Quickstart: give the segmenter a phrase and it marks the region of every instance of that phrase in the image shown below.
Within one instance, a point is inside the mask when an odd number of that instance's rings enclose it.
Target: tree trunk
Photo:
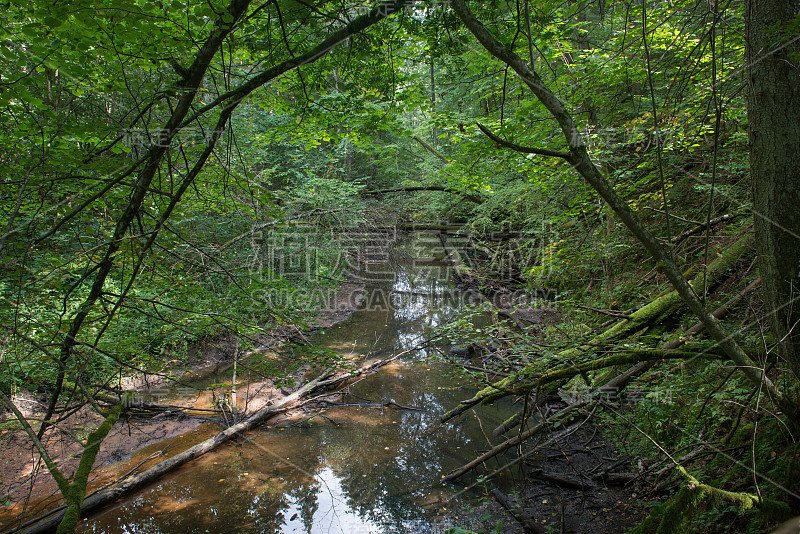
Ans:
[[[800,82],[800,38],[796,30],[796,14],[800,12],[800,0],[747,0],[745,4],[748,80],[748,113],[750,144],[750,160],[756,235],[759,246],[759,265],[774,334],[779,342],[779,354],[786,362],[796,380],[800,379],[800,329],[795,327],[800,319],[799,304],[792,301],[800,295],[800,209]]]
[[[573,167],[609,205],[624,224],[660,265],[662,270],[681,298],[695,315],[703,322],[708,332],[726,352],[731,360],[752,383],[759,385],[782,410],[794,415],[796,408],[773,383],[759,366],[750,359],[717,319],[713,317],[679,270],[671,255],[644,226],[638,216],[606,180],[591,158],[581,135],[574,121],[564,105],[537,73],[530,68],[520,57],[496,39],[466,6],[465,0],[451,0],[451,5],[456,14],[487,51],[513,69],[550,113],[558,123],[569,146],[569,160]]]

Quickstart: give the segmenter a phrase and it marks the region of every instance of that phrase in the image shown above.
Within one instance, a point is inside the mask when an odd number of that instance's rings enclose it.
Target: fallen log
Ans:
[[[331,372],[325,373],[301,387],[296,391],[273,404],[262,409],[241,422],[225,429],[208,439],[136,475],[126,479],[114,486],[97,492],[86,497],[80,509],[80,516],[84,517],[91,512],[109,504],[123,496],[154,482],[165,474],[208,452],[212,451],[228,441],[236,435],[247,431],[288,410],[301,405],[300,399],[323,388],[346,384],[417,349],[416,347],[384,360],[380,360],[364,366],[354,371],[335,375]],[[10,529],[6,534],[20,533],[27,534],[37,534],[55,531],[62,519],[65,513],[61,511],[56,513],[48,512],[33,524],[23,529]]]
[[[140,401],[131,401],[126,406],[126,410],[139,410],[145,412],[153,412],[157,413],[172,412],[181,412],[191,416],[193,414],[187,412],[221,413],[221,410],[213,408],[200,408],[178,405],[151,403]]]
[[[621,390],[625,388],[629,382],[656,364],[660,360],[655,359],[647,361],[640,362],[619,375],[599,381],[600,385],[595,391],[604,389],[608,391],[615,387]],[[735,305],[745,296],[756,288],[760,282],[760,277],[752,282],[740,292],[715,310],[713,315],[719,319],[725,316],[731,308]],[[704,328],[703,323],[697,323],[685,332],[682,339],[675,340],[663,346],[661,350],[666,351],[677,349],[685,343],[685,338],[693,336],[702,332]],[[522,423],[522,414],[518,413],[507,420],[496,428],[493,432],[494,438],[503,434]],[[546,401],[548,395],[539,395],[535,403],[528,403],[532,406],[528,407],[526,419],[534,413],[530,408],[543,405]],[[545,390],[548,394],[557,389],[562,382],[558,382]]]
[[[571,416],[572,412],[589,404],[588,399],[580,399],[529,429],[517,435],[494,447],[482,455],[465,465],[442,477],[442,482],[449,482],[461,476],[499,454],[507,450],[520,444],[549,426],[551,424],[562,421]]]
[[[458,469],[442,477],[443,482],[451,481],[463,475],[495,456],[507,450],[520,444],[543,431],[555,422],[560,422],[570,417],[572,413],[585,407],[603,391],[611,391],[618,392],[625,388],[633,379],[639,376],[656,364],[660,360],[651,360],[638,363],[616,376],[602,383],[590,393],[582,396],[555,414],[523,432],[494,447],[489,451]],[[718,318],[722,317],[742,298],[758,286],[761,279],[757,279],[735,296],[714,311],[714,316]],[[694,335],[703,331],[704,325],[701,321],[687,331],[685,335]],[[681,338],[669,343],[661,349],[665,351],[680,347],[684,342]]]
[[[674,290],[633,312],[628,319],[623,319],[607,330],[584,343],[561,351],[555,359],[562,361],[570,361],[583,358],[587,353],[600,352],[607,347],[651,324],[657,324],[680,309],[685,304],[678,292]],[[483,389],[471,398],[466,400],[442,416],[441,420],[445,422],[478,404],[489,403],[509,395],[526,393],[538,388],[538,381],[531,378],[537,375],[535,364],[525,368],[518,372]],[[708,266],[705,275],[701,273],[692,280],[691,285],[698,294],[702,293],[703,286],[710,286],[719,281],[740,258],[752,248],[753,240],[753,232],[748,232]]]
[[[572,363],[565,367],[543,373],[537,379],[537,387],[549,386],[541,395],[537,394],[536,401],[528,403],[526,420],[535,410],[545,404],[548,397],[571,379],[579,374],[583,375],[588,372],[615,366],[643,362],[649,363],[662,360],[677,359],[691,360],[696,358],[713,359],[726,359],[725,354],[715,349],[703,349],[695,351],[682,351],[667,347],[660,349],[635,349],[614,353],[610,356],[579,363]],[[522,415],[518,413],[505,421],[492,432],[494,437],[501,435],[518,425],[522,420]]]
[[[292,407],[301,396],[315,390],[321,382],[330,375],[326,374],[312,381],[275,404],[265,408],[240,423],[225,429],[211,438],[188,449],[144,471],[121,482],[115,486],[96,493],[86,498],[83,503],[80,512],[81,517],[85,517],[89,513],[118,499],[128,493],[153,482],[168,472],[218,447],[229,440],[238,433],[249,430],[258,424]],[[49,515],[40,521],[22,531],[25,534],[43,533],[52,531],[57,527],[63,516],[63,512]],[[12,528],[7,534],[20,531]]]
[[[701,233],[707,228],[711,228],[727,221],[731,221],[740,216],[750,211],[747,207],[721,216],[710,220],[708,223],[701,223],[671,239],[673,244],[677,244],[694,235]]]
[[[509,418],[495,428],[492,433],[492,437],[497,437],[520,425],[522,421],[530,418],[536,410],[541,409],[547,402],[550,395],[556,392],[564,383],[559,383],[544,389],[544,391],[537,391],[533,400],[527,400],[525,408]]]

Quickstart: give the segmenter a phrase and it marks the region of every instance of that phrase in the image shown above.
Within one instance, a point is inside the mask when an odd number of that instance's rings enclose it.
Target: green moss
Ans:
[[[15,431],[24,429],[23,425],[16,419],[11,419],[0,423],[0,431]]]
[[[677,466],[678,473],[686,480],[686,484],[662,507],[654,509],[642,523],[632,531],[636,534],[670,534],[682,532],[686,519],[696,511],[704,501],[708,500],[715,504],[734,504],[739,514],[743,514],[749,510],[758,507],[764,519],[777,520],[786,517],[789,513],[789,507],[784,503],[745,492],[732,492],[713,487],[702,483],[687,473],[683,467]]]
[[[102,424],[89,435],[78,467],[72,481],[62,492],[66,502],[66,510],[57,530],[57,534],[69,534],[73,533],[80,518],[80,511],[85,495],[88,478],[102,442],[118,419],[129,398],[127,394],[108,414]]]

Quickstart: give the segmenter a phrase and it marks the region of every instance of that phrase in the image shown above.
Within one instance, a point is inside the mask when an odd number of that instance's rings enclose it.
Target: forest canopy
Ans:
[[[47,437],[76,406],[89,402],[106,421],[96,429],[97,446],[124,409],[97,406],[96,392],[113,389],[127,375],[184,364],[193,346],[222,335],[235,335],[243,351],[256,347],[262,332],[280,326],[308,327],[308,318],[352,275],[352,238],[371,228],[420,223],[467,227],[473,247],[469,283],[487,293],[500,286],[555,296],[561,314],[575,318],[575,332],[547,332],[548,348],[516,329],[505,380],[481,383],[477,394],[454,410],[512,395],[527,397],[576,385],[598,387],[633,365],[642,381],[674,381],[684,400],[680,413],[642,403],[637,416],[664,448],[687,447],[684,437],[668,430],[667,421],[679,419],[718,449],[745,442],[740,459],[781,484],[762,488],[752,474],[726,478],[712,459],[691,472],[678,465],[679,490],[641,524],[646,532],[667,526],[675,514],[692,514],[705,499],[747,528],[799,510],[798,496],[780,489],[797,487],[800,383],[796,293],[800,263],[800,2],[781,0],[643,0],[447,1],[209,0],[25,2],[10,0],[0,13],[0,386],[7,416],[18,420],[45,459]],[[74,529],[85,491],[86,478],[63,476],[54,461],[45,460],[69,507],[60,531]],[[655,351],[678,350],[696,375],[653,364]],[[13,401],[30,391],[45,398],[42,412],[26,418]],[[88,442],[84,451],[87,474],[97,453]],[[748,509],[768,510],[756,519]]]

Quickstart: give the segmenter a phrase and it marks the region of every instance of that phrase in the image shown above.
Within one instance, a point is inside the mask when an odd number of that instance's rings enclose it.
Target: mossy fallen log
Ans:
[[[575,412],[585,407],[603,391],[618,392],[625,388],[631,381],[645,372],[660,360],[653,359],[637,363],[625,371],[607,380],[602,381],[595,385],[593,391],[579,397],[562,410],[543,421],[498,445],[476,459],[443,477],[442,481],[451,481],[463,475],[496,455],[516,446],[538,434],[557,422],[561,422],[570,417]],[[722,317],[745,295],[757,287],[759,280],[755,280],[742,291],[714,311],[714,316],[718,318]],[[683,345],[684,341],[679,339],[669,343],[662,348],[663,352],[672,351]],[[511,429],[510,421],[506,421],[495,430],[495,437]],[[687,336],[700,333],[704,327],[703,323],[698,323],[686,332]],[[522,417],[518,417],[516,424],[521,424]]]
[[[616,387],[622,389],[631,381],[655,365],[660,360],[649,360],[637,364],[622,373],[610,373],[594,382],[593,387],[598,388]],[[760,283],[760,277],[752,282],[744,289],[715,310],[713,314],[718,319],[723,317],[746,295],[754,290]],[[532,408],[543,405],[549,395],[553,393],[563,385],[564,381],[559,381],[543,387],[544,393],[538,390],[536,402],[529,404],[525,411],[526,418],[533,413]],[[699,334],[703,331],[704,327],[703,323],[697,323],[692,327],[686,330],[681,338],[672,341],[663,346],[661,350],[673,350],[683,346],[686,338]],[[501,435],[522,423],[523,413],[519,412],[498,426],[493,432],[494,437]]]
[[[658,361],[674,359],[692,360],[697,358],[708,359],[726,359],[725,354],[716,347],[708,347],[695,350],[653,349],[642,348],[617,352],[612,355],[579,363],[571,363],[564,367],[539,374],[536,379],[537,399],[536,403],[529,403],[526,409],[526,415],[531,415],[534,408],[541,405],[552,394],[574,377],[590,372],[606,368],[645,362],[652,365]],[[518,413],[506,420],[493,431],[494,438],[501,435],[518,425],[522,420],[522,414]],[[507,394],[516,394],[516,391],[510,390]],[[528,389],[527,385],[522,389]]]
[[[672,291],[653,301],[632,313],[628,319],[621,320],[603,332],[593,337],[589,341],[561,351],[555,356],[555,360],[566,361],[585,359],[586,354],[603,352],[621,340],[650,325],[656,324],[683,307],[684,301],[676,291]],[[509,395],[526,393],[538,387],[536,364],[533,364],[483,389],[471,398],[464,401],[441,417],[444,422],[479,404],[488,403]],[[700,294],[704,286],[711,286],[723,278],[726,274],[744,255],[752,250],[754,236],[752,232],[747,232],[709,265],[705,273],[698,274],[691,282],[691,287]]]
[[[574,364],[538,375],[536,379],[537,387],[557,381],[566,381],[580,374],[615,366],[628,365],[641,362],[674,359],[688,360],[697,358],[710,359],[726,359],[725,354],[717,348],[710,347],[697,350],[648,349],[644,348],[632,349],[616,352],[609,356],[589,360],[578,364]],[[522,389],[530,389],[526,386]]]
[[[578,400],[570,405],[530,428],[494,447],[485,453],[461,467],[442,477],[441,482],[448,482],[456,479],[487,461],[497,455],[505,451],[522,443],[551,425],[565,421],[570,418],[575,410],[585,407],[590,403],[589,398],[585,397]]]

